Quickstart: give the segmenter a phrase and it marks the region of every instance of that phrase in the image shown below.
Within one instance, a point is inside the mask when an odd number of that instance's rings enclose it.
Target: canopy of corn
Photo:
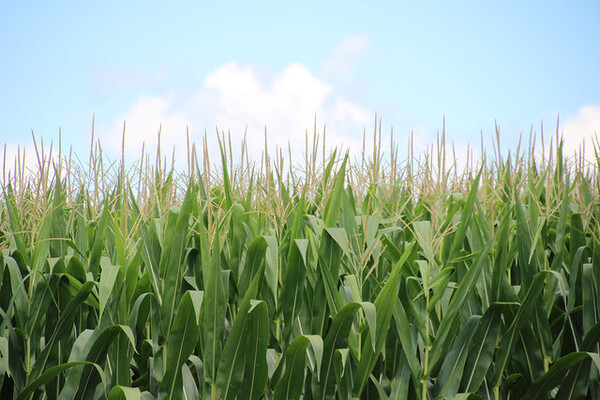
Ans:
[[[132,165],[108,162],[96,143],[87,162],[37,151],[37,171],[28,173],[21,155],[3,181],[0,223],[0,399],[332,399],[559,399],[600,398],[600,215],[598,163],[564,155],[558,138],[549,149],[513,149],[510,155],[468,160],[461,171],[442,139],[424,155],[401,158],[393,141],[386,152],[376,132],[372,154],[354,158],[321,147],[315,134],[302,164],[294,165],[279,153],[272,159],[265,153],[260,163],[234,162],[231,146],[221,139],[221,157],[210,162],[206,145],[200,156],[190,148],[187,171],[178,174],[158,153],[155,164],[143,159]]]

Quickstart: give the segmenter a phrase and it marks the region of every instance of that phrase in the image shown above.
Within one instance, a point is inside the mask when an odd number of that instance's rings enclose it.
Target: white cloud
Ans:
[[[109,146],[113,153],[120,155],[122,140],[123,122],[126,121],[124,146],[126,158],[132,158],[136,159],[141,156],[142,145],[145,144],[146,151],[154,151],[157,146],[158,132],[161,131],[161,148],[162,153],[170,156],[172,149],[175,147],[179,153],[185,151],[187,128],[189,121],[188,116],[172,109],[172,97],[156,97],[141,96],[131,108],[126,112],[124,116],[115,121],[110,131],[101,136],[102,143]]]
[[[352,36],[348,37],[339,45],[334,49],[330,57],[325,61],[324,66],[325,71],[330,74],[344,77],[351,74],[355,65],[369,45],[369,40],[367,36],[364,35],[360,36]]]
[[[103,138],[115,155],[120,155],[123,120],[127,120],[125,147],[126,157],[139,158],[143,141],[149,151],[155,149],[157,132],[162,122],[161,146],[164,150],[163,154],[170,154],[171,148],[176,147],[178,160],[185,160],[186,142],[186,126],[190,126],[190,139],[200,145],[206,128],[211,144],[215,147],[214,130],[215,125],[222,131],[230,131],[233,145],[240,143],[246,129],[250,154],[255,160],[259,159],[264,146],[264,131],[266,126],[270,146],[276,144],[287,150],[288,142],[292,143],[293,160],[299,162],[304,147],[306,130],[312,133],[316,114],[318,131],[322,131],[323,121],[327,123],[327,145],[350,146],[356,153],[361,150],[363,127],[371,125],[372,114],[369,110],[337,94],[333,86],[315,76],[303,64],[295,63],[263,80],[257,67],[230,63],[221,66],[205,77],[202,86],[192,93],[172,93],[165,96],[141,97],[108,129],[103,131]]]
[[[321,111],[333,92],[333,87],[315,77],[302,64],[291,64],[266,84],[259,82],[255,70],[249,66],[241,66],[236,63],[230,63],[219,68],[204,80],[204,89],[216,103],[220,105],[216,115],[212,116],[219,128],[241,130],[247,125],[250,132],[262,135],[265,125],[272,134],[271,139],[289,139],[304,134],[304,129],[311,125],[315,114]]]
[[[570,156],[579,152],[583,143],[585,143],[585,158],[589,161],[594,160],[594,153],[593,146],[596,142],[595,135],[600,134],[600,105],[588,105],[580,108],[577,114],[562,124],[561,131],[564,141],[564,148],[565,154]]]

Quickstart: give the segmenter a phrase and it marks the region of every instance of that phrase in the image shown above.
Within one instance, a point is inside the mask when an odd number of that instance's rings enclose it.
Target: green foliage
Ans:
[[[127,172],[122,163],[114,179],[92,153],[89,176],[82,177],[74,164],[49,176],[49,165],[30,180],[19,174],[3,185],[0,232],[0,399],[348,399],[573,399],[600,398],[600,209],[597,170],[563,156],[560,144],[556,155],[541,160],[530,153],[466,166],[464,173],[444,167],[446,153],[425,155],[425,161],[417,166],[411,154],[403,168],[394,151],[387,159],[377,144],[373,157],[356,162],[335,152],[319,161],[314,146],[302,175],[291,166],[287,174],[282,159],[271,164],[267,155],[258,174],[253,165],[235,165],[222,137],[219,166],[211,166],[206,149],[200,164],[192,150],[187,174],[180,175],[158,160],[155,167]]]

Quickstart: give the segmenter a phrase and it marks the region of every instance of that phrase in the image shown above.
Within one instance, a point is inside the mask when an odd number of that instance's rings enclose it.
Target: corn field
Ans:
[[[206,141],[200,152],[188,145],[187,171],[178,171],[157,148],[156,161],[144,157],[135,164],[108,161],[93,138],[88,161],[36,147],[36,171],[26,171],[24,156],[5,165],[0,222],[0,399],[516,399],[600,399],[600,213],[598,163],[564,153],[559,136],[546,148],[537,150],[533,142],[505,156],[498,148],[493,157],[471,158],[459,169],[442,134],[437,144],[421,155],[414,155],[410,142],[406,158],[392,139],[385,150],[376,126],[371,153],[354,158],[326,147],[320,134],[307,138],[304,161],[296,165],[279,150],[272,158],[265,149],[261,162],[250,163],[244,146],[238,163],[225,136],[219,135],[220,154],[211,161]]]

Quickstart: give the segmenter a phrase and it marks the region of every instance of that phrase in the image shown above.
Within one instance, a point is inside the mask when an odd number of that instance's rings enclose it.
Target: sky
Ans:
[[[142,148],[154,150],[160,126],[162,148],[185,155],[187,135],[199,146],[205,134],[214,151],[216,130],[230,133],[235,148],[246,133],[252,157],[260,157],[265,129],[271,146],[278,145],[297,154],[303,151],[305,131],[312,132],[316,118],[319,133],[326,125],[327,143],[355,154],[361,150],[363,131],[371,139],[376,115],[385,141],[393,129],[395,139],[403,148],[412,131],[419,150],[434,142],[445,121],[446,142],[454,142],[459,153],[470,145],[492,151],[495,126],[499,126],[501,150],[515,149],[521,133],[527,141],[530,133],[554,135],[558,118],[566,149],[572,153],[585,138],[589,151],[593,134],[600,131],[600,11],[599,1],[415,1],[191,2],[126,2],[0,1],[0,140],[13,158],[18,147],[32,151],[32,130],[37,140],[58,147],[59,129],[63,153],[70,148],[85,159],[89,152],[93,117],[95,134],[107,156],[121,157],[123,127],[126,120],[124,151],[127,160],[139,158]]]

